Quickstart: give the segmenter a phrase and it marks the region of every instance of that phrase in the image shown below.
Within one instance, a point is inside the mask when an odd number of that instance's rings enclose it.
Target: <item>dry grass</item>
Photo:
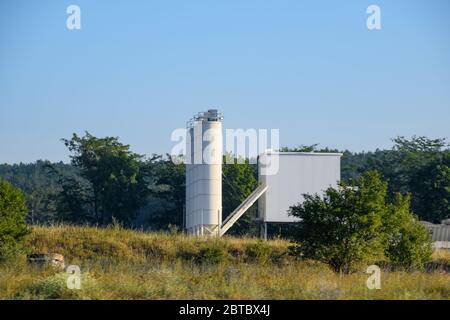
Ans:
[[[299,261],[287,255],[288,242],[279,240],[262,243],[255,239],[222,238],[216,240],[157,233],[148,233],[112,228],[106,229],[68,226],[56,226],[48,228],[35,227],[28,240],[29,251],[62,253],[66,259],[66,264],[78,264],[82,269],[81,290],[68,290],[66,284],[68,274],[49,268],[37,268],[28,265],[23,257],[0,266],[0,299],[253,299],[257,300],[270,299],[450,299],[450,275],[439,269],[424,273],[382,272],[382,290],[368,290],[366,286],[367,274],[361,273],[345,276],[335,274],[322,264],[310,261]],[[225,253],[216,263],[199,263],[198,256],[208,259],[209,255],[200,256],[209,248],[216,248],[211,251]],[[434,259],[440,263],[450,264],[450,251],[435,252]]]
[[[433,254],[433,260],[436,261],[444,261],[450,264],[450,250],[436,250]]]

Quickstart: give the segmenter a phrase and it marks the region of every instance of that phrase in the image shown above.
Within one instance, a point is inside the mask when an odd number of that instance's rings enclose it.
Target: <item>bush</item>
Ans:
[[[269,262],[270,258],[271,249],[267,244],[262,241],[258,241],[258,242],[250,244],[248,244],[245,248],[245,253],[249,261],[264,264],[268,262]]]
[[[382,219],[384,212],[387,184],[382,182],[378,174],[373,171],[357,179],[355,187],[340,183],[337,189],[333,188],[327,189],[323,197],[316,195],[304,195],[306,201],[290,208],[290,214],[301,219],[293,235],[296,241],[301,244],[299,251],[303,257],[327,263],[335,272],[344,273],[353,272],[358,264],[378,260],[383,254],[382,240],[379,236],[382,230]]]
[[[81,299],[83,296],[83,292],[93,292],[98,285],[95,279],[86,273],[81,274],[80,279],[80,283],[81,285],[80,290],[68,288],[67,283],[69,274],[65,272],[61,272],[53,275],[44,277],[36,280],[23,286],[20,293],[14,298],[23,299],[27,299],[31,298],[36,299]]]
[[[205,247],[200,250],[196,257],[196,262],[204,264],[218,264],[225,261],[226,257],[227,257],[227,253],[224,247],[217,243]]]
[[[410,197],[397,194],[394,201],[388,208],[388,216],[385,218],[388,237],[387,241],[386,256],[393,267],[408,270],[419,269],[423,269],[426,263],[431,261],[432,251],[432,243],[429,234],[425,228],[410,211]]]
[[[20,190],[15,188],[9,183],[5,181],[0,181],[0,261],[5,260],[18,252],[19,244],[28,232],[26,225],[26,220],[27,210],[24,196]]]
[[[409,205],[410,201],[409,196],[396,195],[392,203],[386,203],[387,184],[380,179],[378,172],[370,171],[356,180],[354,185],[348,185],[341,182],[337,188],[328,188],[323,197],[316,195],[304,195],[306,201],[290,208],[290,214],[301,219],[292,235],[298,243],[297,252],[305,258],[313,259],[326,263],[336,272],[349,273],[355,270],[360,264],[372,264],[387,257],[392,265],[408,269],[422,268],[431,256],[431,242],[427,233],[410,211]]]

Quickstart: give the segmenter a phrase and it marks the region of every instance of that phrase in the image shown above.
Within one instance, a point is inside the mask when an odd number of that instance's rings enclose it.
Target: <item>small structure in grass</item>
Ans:
[[[47,265],[52,266],[59,269],[64,269],[65,267],[64,257],[62,254],[54,253],[33,253],[28,255],[27,256],[27,261],[32,265],[45,266]]]

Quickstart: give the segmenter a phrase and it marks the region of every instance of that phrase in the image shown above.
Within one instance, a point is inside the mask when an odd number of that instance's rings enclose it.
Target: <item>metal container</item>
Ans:
[[[217,110],[209,110],[198,115],[189,123],[188,128],[186,170],[186,194],[185,227],[188,234],[201,235],[209,235],[214,236],[219,234],[220,225],[222,220],[222,157],[223,153],[222,130],[222,118]]]

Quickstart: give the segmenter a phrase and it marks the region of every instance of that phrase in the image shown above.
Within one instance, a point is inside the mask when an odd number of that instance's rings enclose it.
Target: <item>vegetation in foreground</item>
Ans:
[[[69,290],[66,285],[68,273],[48,267],[29,266],[24,256],[0,264],[0,299],[450,299],[450,251],[439,251],[434,253],[433,260],[423,272],[400,272],[384,270],[381,275],[381,290],[369,290],[366,285],[369,275],[365,273],[366,266],[354,274],[342,275],[333,272],[327,265],[309,260],[301,260],[288,254],[291,243],[283,240],[260,241],[256,239],[226,237],[222,239],[209,239],[190,237],[177,234],[137,232],[123,229],[118,226],[106,228],[80,227],[59,225],[50,227],[33,227],[24,245],[29,252],[50,252],[64,254],[67,265],[79,265],[81,269],[81,290]]]
[[[429,233],[414,214],[410,210],[410,196],[397,193],[393,201],[389,203],[387,195],[388,184],[382,181],[378,172],[374,171],[369,171],[355,180],[351,185],[341,181],[336,188],[329,187],[323,196],[315,195],[306,195],[303,202],[291,207],[289,213],[301,220],[293,226],[293,238],[297,241],[296,251],[304,257],[326,263],[335,271],[339,273],[351,273],[358,264],[378,264],[383,260],[398,269],[409,270],[421,270],[431,260],[432,250],[432,243]]]
[[[0,180],[0,262],[14,256],[20,249],[20,242],[28,232],[25,221],[26,211],[25,198],[21,191],[5,181]]]

